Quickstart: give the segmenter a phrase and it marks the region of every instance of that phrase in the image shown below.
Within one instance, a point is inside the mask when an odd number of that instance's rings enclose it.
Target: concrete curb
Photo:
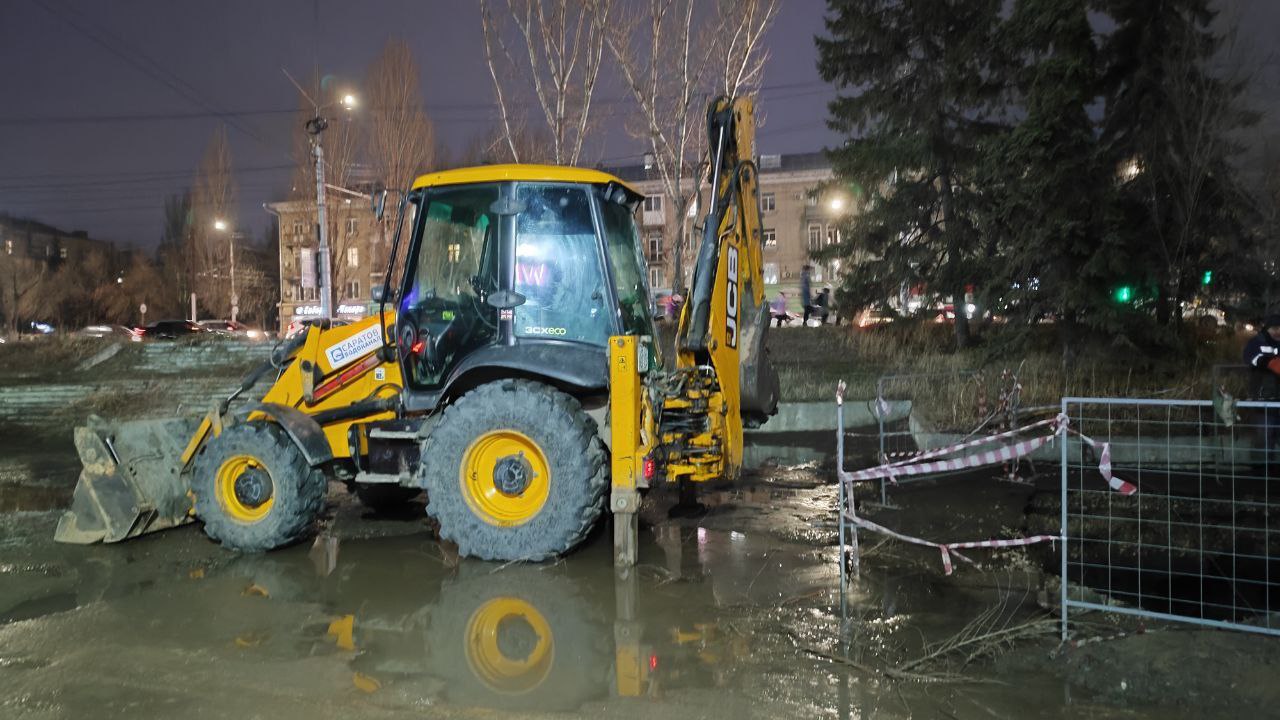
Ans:
[[[796,432],[836,432],[836,407],[833,399],[829,401],[779,403],[777,414],[769,419],[762,427],[745,431],[751,434],[766,434]],[[846,428],[876,426],[879,422],[874,412],[875,400],[846,400],[844,414]],[[911,401],[889,401],[886,422],[900,421],[911,414]]]

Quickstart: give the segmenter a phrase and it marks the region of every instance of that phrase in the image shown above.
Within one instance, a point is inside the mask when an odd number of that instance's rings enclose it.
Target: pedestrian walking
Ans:
[[[813,300],[811,286],[811,281],[812,265],[805,264],[802,268],[800,284],[800,290],[803,313],[803,325],[807,325],[810,315],[813,310]]]

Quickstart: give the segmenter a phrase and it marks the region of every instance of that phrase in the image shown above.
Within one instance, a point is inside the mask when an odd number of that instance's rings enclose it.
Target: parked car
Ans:
[[[312,325],[316,325],[322,329],[328,329],[332,327],[338,327],[350,324],[350,320],[334,318],[333,319],[321,318],[309,318],[302,320],[294,320],[287,326],[285,334],[285,339],[291,338],[303,332]]]
[[[141,335],[138,330],[121,325],[110,324],[89,325],[77,332],[80,336],[104,339],[113,339],[125,341],[141,341]]]
[[[267,335],[264,331],[252,328],[237,321],[218,319],[220,320],[201,320],[197,323],[206,330],[219,335],[258,341],[267,339]]]
[[[140,329],[143,340],[170,340],[188,336],[205,334],[209,332],[196,322],[185,320],[160,320]]]

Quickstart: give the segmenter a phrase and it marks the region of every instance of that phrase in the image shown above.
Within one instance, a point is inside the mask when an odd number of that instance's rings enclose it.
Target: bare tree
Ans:
[[[501,120],[512,158],[518,162],[544,160],[559,164],[577,164],[590,129],[591,104],[602,61],[615,0],[505,0],[505,8],[495,14],[494,6],[499,0],[481,0],[481,16],[487,66],[495,89]],[[520,94],[516,91],[516,81],[531,83],[535,100],[551,139],[544,157],[527,157],[513,140],[524,122],[524,114],[515,112]],[[511,48],[517,38],[526,53],[513,55]]]
[[[229,316],[231,301],[229,289],[229,275],[231,247],[230,233],[234,230],[237,187],[233,175],[231,154],[225,126],[220,125],[215,131],[206,149],[196,176],[191,208],[192,220],[188,253],[194,262],[194,289],[200,302],[207,311],[219,316]]]
[[[763,44],[763,38],[771,26],[778,12],[778,0],[718,0],[717,15],[719,19],[721,32],[717,33],[718,40],[717,57],[723,69],[718,88],[721,93],[732,98],[759,88],[769,53]]]
[[[700,10],[698,0],[648,0],[648,13],[637,13],[632,21],[616,23],[606,39],[639,112],[630,133],[647,143],[654,170],[661,182],[666,207],[664,236],[671,239],[673,262],[673,287],[683,287],[685,262],[689,251],[685,219],[697,198],[707,163],[706,138],[703,131],[707,97],[714,92],[732,97],[758,87],[768,55],[760,41],[777,14],[776,0],[719,0],[712,10]]]
[[[369,159],[376,177],[389,188],[407,188],[416,176],[435,165],[435,131],[424,107],[418,67],[407,44],[401,39],[390,39],[385,45],[382,52],[369,71],[365,89],[367,103]]]

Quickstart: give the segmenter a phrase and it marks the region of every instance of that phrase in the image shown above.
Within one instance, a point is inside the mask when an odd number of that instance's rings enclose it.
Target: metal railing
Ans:
[[[1061,410],[1073,430],[1094,440],[1095,446],[1072,438],[1061,443],[1060,521],[1064,540],[1060,561],[1062,634],[1066,641],[1071,611],[1102,611],[1280,636],[1280,555],[1280,455],[1274,449],[1280,434],[1280,403],[1070,397],[1062,399]],[[1099,471],[1102,448],[1108,449],[1112,475],[1137,485],[1134,495],[1113,492]]]

